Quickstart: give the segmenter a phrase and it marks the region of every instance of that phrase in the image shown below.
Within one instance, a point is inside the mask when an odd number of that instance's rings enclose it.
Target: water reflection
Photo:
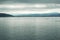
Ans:
[[[56,17],[18,17],[10,18],[12,17],[8,18],[10,17],[6,18],[0,18],[0,40],[59,40],[60,36],[59,32],[60,33],[59,29],[60,31],[60,24],[59,26],[60,21],[58,22],[56,21],[60,20],[59,17],[55,18]]]

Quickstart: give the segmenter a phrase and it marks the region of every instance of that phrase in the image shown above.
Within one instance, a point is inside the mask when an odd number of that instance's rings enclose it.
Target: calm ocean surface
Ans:
[[[1,17],[0,20],[0,40],[60,40],[60,17]]]

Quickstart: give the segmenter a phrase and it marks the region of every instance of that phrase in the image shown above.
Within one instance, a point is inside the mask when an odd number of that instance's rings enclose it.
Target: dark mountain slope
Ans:
[[[23,14],[15,15],[18,17],[60,17],[60,13],[49,13],[39,14],[35,13],[37,14]]]
[[[0,17],[13,17],[13,15],[2,13],[0,13]]]

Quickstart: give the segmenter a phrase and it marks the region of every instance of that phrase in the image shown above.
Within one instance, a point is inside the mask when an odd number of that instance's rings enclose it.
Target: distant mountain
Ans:
[[[0,17],[14,17],[12,15],[3,13],[0,13]]]
[[[18,17],[60,17],[60,13],[49,13],[39,14],[35,13],[37,14],[22,14],[16,16]]]
[[[60,13],[49,13],[37,14],[39,13],[31,14],[24,14],[12,15],[4,13],[0,13],[0,17],[60,17]]]

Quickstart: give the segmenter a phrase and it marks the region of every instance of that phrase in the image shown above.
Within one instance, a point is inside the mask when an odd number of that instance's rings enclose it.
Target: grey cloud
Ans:
[[[11,11],[11,10],[14,11],[15,10],[15,11],[19,11],[19,10],[22,11],[22,10],[31,10],[31,11],[34,11],[34,10],[46,10],[46,9],[55,9],[55,8],[58,8],[58,7],[44,7],[44,8],[36,8],[36,7],[26,7],[26,8],[12,8],[12,9],[11,8],[0,8],[0,11]],[[60,7],[59,7],[60,8]]]
[[[6,3],[60,3],[60,0],[0,0],[0,4],[3,3],[1,4]]]

